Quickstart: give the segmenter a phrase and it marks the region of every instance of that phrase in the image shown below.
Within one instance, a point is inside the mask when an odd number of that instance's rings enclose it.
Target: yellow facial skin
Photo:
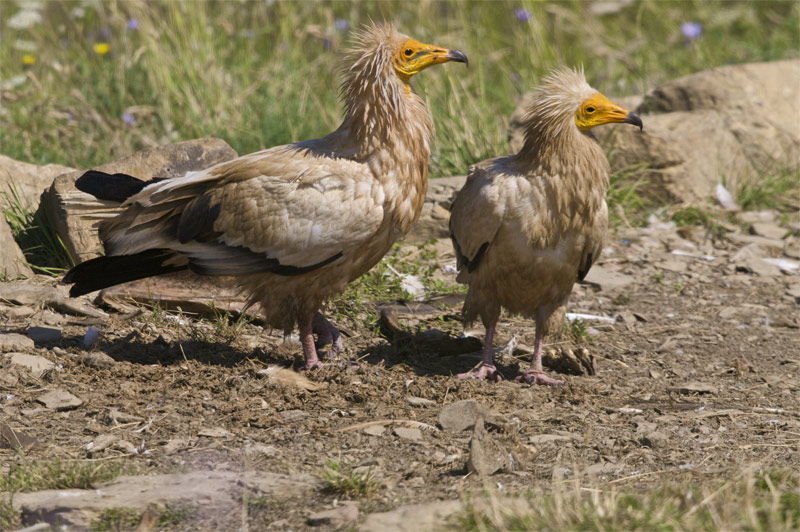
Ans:
[[[468,60],[464,53],[457,50],[451,50],[422,43],[412,39],[408,39],[398,50],[392,58],[393,65],[398,75],[404,82],[408,83],[410,77],[430,66],[450,61],[461,62],[468,64]]]
[[[627,123],[638,126],[642,129],[643,125],[640,117],[634,113],[628,111],[607,99],[603,94],[598,92],[583,102],[575,114],[575,122],[578,128],[584,131],[588,131],[594,127],[609,123]]]

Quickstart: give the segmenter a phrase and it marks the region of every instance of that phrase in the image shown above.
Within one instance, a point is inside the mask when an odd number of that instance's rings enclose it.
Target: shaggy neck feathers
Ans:
[[[356,46],[348,53],[353,63],[346,71],[346,78],[340,89],[347,113],[338,131],[346,131],[351,141],[355,143],[356,158],[366,159],[374,155],[376,151],[395,150],[406,151],[401,155],[423,161],[426,169],[430,152],[429,143],[433,133],[432,119],[423,101],[408,87],[407,80],[400,79],[392,64],[392,54],[409,38],[398,32],[389,24],[372,26],[356,36]]]

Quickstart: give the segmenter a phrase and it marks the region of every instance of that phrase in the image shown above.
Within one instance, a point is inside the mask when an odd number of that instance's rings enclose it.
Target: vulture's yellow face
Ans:
[[[596,92],[582,103],[575,114],[575,122],[578,128],[583,131],[587,131],[594,127],[609,123],[627,123],[643,127],[640,117],[634,113],[628,111],[607,99],[603,94]]]
[[[465,54],[458,50],[452,50],[418,42],[418,41],[409,38],[399,46],[392,58],[393,65],[397,74],[404,82],[408,82],[409,78],[430,66],[451,61],[460,62],[467,64],[468,60]]]

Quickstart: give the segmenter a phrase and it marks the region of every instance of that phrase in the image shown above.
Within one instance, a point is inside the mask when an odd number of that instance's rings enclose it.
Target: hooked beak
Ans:
[[[622,123],[632,124],[639,127],[641,132],[643,129],[643,124],[641,118],[636,114],[632,112],[628,112]]]
[[[422,64],[420,70],[432,65],[448,62],[461,62],[468,65],[468,59],[466,55],[459,50],[453,50],[431,46],[429,49],[425,50],[421,53],[420,61]]]
[[[464,53],[459,50],[449,50],[447,56],[447,61],[460,62],[464,63],[468,68],[468,58]]]

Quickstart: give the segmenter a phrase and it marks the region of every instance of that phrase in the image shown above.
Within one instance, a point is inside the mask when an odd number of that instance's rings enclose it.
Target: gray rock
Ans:
[[[509,454],[486,430],[484,426],[483,419],[479,419],[475,424],[470,444],[470,453],[467,462],[467,470],[482,477],[489,476],[503,469],[509,469]]]
[[[56,287],[47,285],[30,284],[19,282],[13,282],[11,283],[0,283],[0,300],[18,305],[37,306],[41,306],[52,300],[57,299],[62,297]]]
[[[51,370],[55,367],[54,363],[44,357],[22,353],[9,353],[4,356],[13,364],[24,368],[34,376],[39,377],[47,371]]]
[[[748,259],[747,259],[741,263],[737,264],[737,270],[745,271],[751,273],[761,276],[768,277],[781,275],[781,271],[779,267],[758,257],[753,257]]]
[[[11,426],[5,423],[0,423],[0,449],[6,448],[9,449],[26,451],[30,449],[40,447],[41,443],[37,439],[26,434],[18,430],[13,429]]]
[[[644,446],[654,448],[658,448],[665,447],[669,442],[669,437],[665,434],[661,432],[657,431],[650,431],[639,439],[640,443]]]
[[[382,425],[371,425],[363,429],[364,432],[372,436],[380,436],[384,434],[386,427]]]
[[[106,369],[115,365],[116,361],[110,356],[105,353],[98,351],[93,351],[82,355],[81,360],[84,365],[100,369]]]
[[[35,344],[40,344],[54,342],[60,340],[62,333],[60,329],[48,327],[35,326],[29,328],[27,332],[27,336],[34,341]]]
[[[81,217],[97,211],[101,204],[94,197],[76,190],[73,183],[84,173],[82,170],[59,175],[42,196],[40,209],[47,215],[71,255],[76,261],[81,262],[102,254],[102,249],[93,220]],[[97,167],[96,170],[112,173],[123,173],[146,180],[155,176],[168,178],[182,176],[191,171],[197,171],[236,157],[236,152],[220,139],[206,138],[182,142],[171,145],[143,150],[120,160]],[[110,202],[104,203],[108,206],[114,205]]]
[[[366,515],[358,528],[359,532],[414,532],[438,530],[445,530],[452,519],[464,509],[464,503],[459,500],[451,500],[447,501],[438,501],[433,503],[402,506],[387,512],[375,513]]]
[[[648,192],[658,197],[692,201],[703,200],[712,195],[721,175],[733,182],[740,182],[774,168],[790,167],[796,164],[800,150],[800,130],[781,118],[787,116],[800,116],[800,60],[725,66],[697,73],[665,83],[649,92],[637,110],[643,116],[644,132],[623,124],[597,128],[596,134],[604,149],[612,151],[611,162],[613,170],[646,163],[647,168],[642,178],[649,188]],[[522,145],[521,117],[534,96],[530,92],[523,99],[510,121],[509,136],[511,149],[516,152]]]
[[[772,239],[781,240],[787,234],[787,230],[774,223],[766,222],[755,222],[750,227],[750,233],[759,236]]]
[[[443,429],[449,432],[460,432],[472,428],[479,419],[485,419],[491,416],[492,414],[488,407],[481,403],[473,399],[466,399],[446,406],[442,409],[439,415],[439,423]]]
[[[406,400],[410,406],[421,407],[423,408],[435,406],[437,404],[435,401],[428,399],[412,396],[407,396]]]
[[[12,190],[18,197],[24,208],[35,211],[38,207],[40,197],[43,191],[52,184],[53,180],[58,176],[75,170],[72,168],[55,164],[39,165],[18,161],[4,155],[0,155],[0,191],[5,192]]]
[[[353,502],[346,502],[331,509],[312,513],[307,519],[307,523],[312,526],[328,525],[335,527],[341,527],[349,524],[354,523],[358,520],[359,512],[357,503]]]
[[[417,428],[395,427],[393,430],[394,434],[400,438],[413,441],[418,441],[422,439],[422,432]]]
[[[8,279],[26,278],[34,275],[31,269],[27,264],[27,260],[15,240],[11,228],[6,220],[4,216],[0,216],[0,275]]]
[[[219,516],[240,510],[243,486],[252,497],[263,495],[278,502],[310,496],[318,486],[318,481],[308,475],[299,474],[287,475],[276,474],[262,471],[242,474],[235,472],[220,471],[208,472],[198,471],[182,474],[122,476],[92,489],[47,490],[36,492],[15,494],[13,501],[14,508],[21,512],[24,524],[45,521],[49,523],[58,522],[63,528],[88,530],[90,523],[108,508],[128,508],[142,513],[150,505],[194,508],[202,501],[204,508]]]
[[[783,250],[785,255],[796,259],[800,259],[800,239],[794,236],[791,236],[784,240],[784,248]]]
[[[586,276],[585,281],[599,286],[602,291],[609,291],[624,287],[632,283],[634,279],[632,276],[622,273],[617,265],[594,265]]]
[[[92,453],[97,453],[102,451],[114,444],[120,439],[116,436],[111,434],[101,434],[96,437],[93,441],[86,445],[87,452]]]
[[[683,394],[691,395],[694,394],[717,394],[717,388],[711,384],[699,382],[693,382],[683,385],[671,387],[668,390]]]
[[[46,408],[58,411],[62,411],[71,410],[77,408],[83,404],[83,401],[77,397],[66,391],[61,389],[54,389],[37,398],[36,401],[44,405]]]
[[[0,351],[4,352],[13,351],[19,351],[34,348],[35,345],[33,340],[19,333],[7,333],[3,334],[0,334]]]
[[[403,240],[408,243],[420,243],[434,238],[439,239],[449,239],[449,209],[457,193],[464,185],[467,176],[450,177],[431,179],[428,184],[428,190],[420,217]]]

